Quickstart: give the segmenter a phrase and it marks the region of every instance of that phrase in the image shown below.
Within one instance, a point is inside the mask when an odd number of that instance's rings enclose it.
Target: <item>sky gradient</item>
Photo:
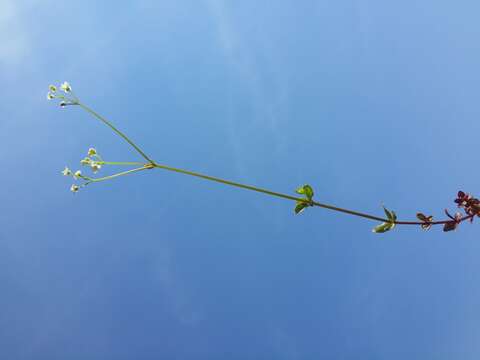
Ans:
[[[480,3],[472,1],[285,1],[272,2],[203,0],[171,1],[95,1],[69,2],[0,0],[0,153],[2,186],[0,190],[0,358],[9,360],[52,359],[293,359],[478,359],[480,353],[479,224],[463,224],[457,231],[445,234],[437,227],[428,232],[401,226],[383,236],[370,231],[378,223],[314,208],[294,217],[292,202],[158,170],[92,185],[76,194],[69,192],[71,181],[59,174],[66,164],[75,170],[92,145],[109,161],[142,161],[125,142],[85,112],[73,107],[62,109],[45,99],[49,84],[69,81],[81,100],[112,121],[158,162],[292,194],[299,185],[310,183],[319,201],[383,216],[382,204],[396,211],[400,219],[414,219],[417,210],[442,219],[444,207],[455,211],[453,200],[458,189],[480,195],[478,159],[480,59],[478,14]],[[116,170],[103,168],[102,175]]]

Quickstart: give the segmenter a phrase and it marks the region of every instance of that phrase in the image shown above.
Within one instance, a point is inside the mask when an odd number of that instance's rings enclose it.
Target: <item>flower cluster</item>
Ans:
[[[458,191],[457,197],[454,201],[457,205],[457,207],[463,209],[466,215],[467,216],[462,216],[461,212],[456,212],[453,216],[445,209],[445,214],[449,217],[449,221],[445,222],[443,230],[446,231],[451,231],[456,229],[461,222],[468,219],[472,223],[475,216],[480,216],[480,200],[476,198],[469,194],[462,191]]]
[[[96,174],[101,168],[103,161],[99,154],[97,153],[96,149],[90,147],[87,153],[87,157],[86,157],[80,161],[81,165],[87,166],[91,166],[90,167],[94,174]]]
[[[480,200],[476,198],[475,198],[469,194],[462,191],[458,191],[457,197],[454,201],[458,206],[459,208],[463,208],[466,214],[472,216],[471,218],[472,220],[474,215],[480,216]]]
[[[476,198],[469,194],[462,191],[458,191],[457,197],[454,201],[458,207],[464,209],[465,215],[459,212],[457,212],[452,216],[446,208],[445,213],[448,218],[447,220],[433,222],[433,216],[427,216],[422,213],[417,213],[417,218],[421,221],[420,226],[421,224],[422,229],[426,230],[430,229],[432,225],[443,224],[443,231],[447,232],[455,230],[463,221],[468,220],[472,223],[475,216],[480,216],[480,200]]]
[[[53,85],[49,85],[49,90],[47,94],[47,100],[59,99],[60,101],[59,106],[64,107],[70,105],[78,105],[78,98],[73,94],[72,89],[69,83],[66,81],[59,85],[61,92],[57,90],[57,86]]]
[[[95,148],[89,148],[87,153],[87,157],[86,157],[80,161],[80,165],[89,166],[94,174],[98,172],[102,168],[103,160],[97,152]],[[73,184],[70,189],[74,193],[78,192],[80,188],[86,186],[93,179],[82,174],[81,170],[73,171],[67,167],[66,167],[61,173],[65,176],[71,176],[75,180],[82,180],[86,181],[81,185]]]

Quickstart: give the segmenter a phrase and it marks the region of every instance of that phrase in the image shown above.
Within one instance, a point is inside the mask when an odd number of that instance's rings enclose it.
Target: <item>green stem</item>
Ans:
[[[150,163],[154,164],[154,161],[147,156],[141,149],[122,132],[119,130],[107,120],[96,112],[78,101],[77,100],[76,104],[89,113],[98,119],[102,122],[109,127],[117,134],[130,144],[138,153]]]
[[[79,106],[101,121],[131,145],[148,163],[144,164],[137,162],[107,162],[101,161],[100,164],[113,165],[143,165],[142,167],[101,178],[96,179],[86,178],[88,182],[84,184],[87,185],[92,182],[98,182],[108,180],[120,176],[139,171],[153,168],[153,167],[170,171],[184,174],[227,185],[254,191],[281,198],[298,202],[302,202],[306,203],[310,206],[315,206],[338,212],[381,222],[391,222],[388,219],[364,213],[346,209],[314,201],[268,190],[254,186],[239,183],[199,173],[172,167],[155,163],[152,159],[148,156],[134,143],[130,139],[107,120],[93,110],[79,102],[74,94],[75,100],[74,104]],[[395,224],[402,225],[421,225],[425,222],[411,221],[395,221]],[[444,224],[450,222],[450,220],[430,222],[431,225]],[[473,218],[472,214],[461,219],[460,222]]]
[[[144,165],[144,163],[140,162],[120,162],[102,161],[96,161],[95,163],[102,165],[127,165],[125,166],[134,165]]]
[[[305,202],[311,205],[327,209],[373,220],[384,222],[388,222],[388,219],[367,214],[350,210],[337,207],[330,205],[317,202],[314,201],[310,202],[304,198],[297,197],[281,193],[275,192],[265,189],[249,185],[239,183],[199,173],[155,163],[152,164],[156,168],[167,170],[192,176],[220,183],[227,185],[245,189],[258,192],[277,197],[294,201]]]
[[[87,185],[90,183],[99,182],[112,179],[121,176],[144,170],[150,169],[150,167],[142,166],[141,168],[137,168],[122,172],[108,176],[100,178],[95,178],[83,177],[88,181],[84,184]]]

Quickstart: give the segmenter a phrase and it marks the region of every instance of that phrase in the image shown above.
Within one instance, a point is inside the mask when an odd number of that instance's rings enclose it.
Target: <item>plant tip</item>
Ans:
[[[95,162],[91,162],[91,165],[90,165],[93,172],[93,173],[97,173],[101,168],[101,165],[99,163]]]
[[[62,172],[63,175],[66,176],[70,176],[72,175],[72,171],[67,167],[66,166]]]
[[[70,92],[71,92],[71,88],[70,84],[66,81],[65,81],[60,85],[62,86],[60,86],[63,91],[67,93]]]

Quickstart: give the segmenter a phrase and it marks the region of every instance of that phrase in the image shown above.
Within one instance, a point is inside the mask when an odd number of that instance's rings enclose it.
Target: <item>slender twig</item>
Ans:
[[[92,178],[84,176],[82,177],[88,181],[84,184],[87,185],[90,183],[99,182],[112,179],[121,176],[148,169],[152,167],[146,166],[144,166],[140,168],[137,168],[122,172],[107,176],[100,178]]]
[[[135,166],[141,165],[141,167],[122,172],[96,179],[84,176],[80,176],[86,181],[85,185],[95,182],[100,182],[143,170],[155,168],[174,172],[196,177],[226,185],[253,191],[280,198],[296,202],[300,209],[295,209],[296,212],[300,212],[304,207],[321,207],[332,211],[339,212],[376,221],[385,222],[378,227],[382,231],[373,230],[377,232],[384,232],[390,230],[395,225],[408,225],[421,226],[427,228],[433,225],[445,225],[444,231],[448,231],[453,229],[460,223],[466,220],[473,220],[475,215],[480,215],[478,208],[479,200],[471,197],[471,196],[460,191],[458,196],[463,198],[455,200],[465,211],[467,215],[462,217],[458,212],[453,218],[446,210],[447,216],[451,219],[438,221],[430,221],[432,217],[427,217],[420,213],[416,215],[420,220],[424,219],[424,221],[404,221],[396,220],[396,214],[385,209],[385,212],[388,218],[373,215],[318,202],[313,200],[313,191],[309,185],[305,185],[302,192],[298,190],[296,191],[301,194],[306,194],[305,187],[310,189],[311,194],[304,197],[293,196],[250,185],[244,184],[183,169],[173,167],[157,163],[122,132],[106,119],[87,106],[81,103],[75,95],[71,92],[71,88],[68,83],[64,83],[61,88],[68,87],[65,91],[71,93],[74,99],[69,99],[62,95],[48,94],[48,98],[51,99],[56,97],[68,101],[62,101],[61,106],[70,105],[77,105],[95,117],[113,130],[118,135],[122,138],[148,162],[146,164],[139,162],[116,162],[104,161],[98,156],[99,161],[95,162],[98,165],[112,165]],[[78,187],[71,191],[78,191]],[[66,168],[64,172],[71,171]]]
[[[254,191],[281,198],[298,202],[305,202],[309,205],[324,208],[333,211],[340,212],[359,217],[382,222],[387,222],[392,221],[386,218],[368,214],[335,206],[314,201],[309,201],[304,198],[297,197],[253,186],[235,182],[228,180],[199,173],[156,163],[147,155],[131,140],[122,132],[106,119],[85,105],[77,101],[78,105],[92,115],[104,123],[125,140],[144,158],[149,162],[153,167],[166,170],[184,174],[227,185]],[[146,169],[148,167],[144,167],[135,169],[103,178],[90,180],[92,182],[103,181],[129,173]],[[395,221],[394,223],[398,225],[421,225],[425,222],[411,221]],[[443,220],[429,223],[432,225],[444,224],[452,220]],[[460,221],[472,218],[472,216],[465,216]]]
[[[103,161],[96,161],[97,164],[104,165],[113,165],[128,166],[133,165],[131,166],[141,165],[145,165],[141,162],[119,162],[105,161],[101,160]]]
[[[145,159],[150,163],[151,163],[155,162],[148,156],[132,141],[122,132],[116,128],[116,127],[103,117],[88,107],[77,100],[76,104],[95,117],[101,121],[126,141]]]
[[[227,185],[245,189],[258,192],[277,197],[299,202],[304,202],[311,206],[316,206],[338,212],[340,212],[359,217],[382,222],[389,222],[389,219],[368,214],[343,208],[335,206],[314,201],[309,201],[305,198],[301,198],[253,186],[235,182],[228,180],[199,173],[156,163],[152,164],[156,168],[184,174],[220,183]],[[394,223],[398,225],[416,225],[416,226],[424,224],[424,222],[412,221],[395,221]],[[444,224],[452,220],[446,220],[444,221],[437,221],[429,223],[432,225]],[[471,214],[470,216],[466,216],[459,220],[460,222],[474,217]]]
[[[402,225],[420,225],[425,224],[424,222],[408,221],[396,221],[395,224]],[[444,220],[440,221],[435,221],[429,222],[429,224],[434,225],[443,225],[452,221],[453,220]],[[458,220],[458,223],[471,219],[476,215],[466,215]]]
[[[331,210],[365,218],[378,221],[388,221],[387,219],[363,213],[341,208],[313,201],[308,201],[304,198],[297,197],[277,192],[272,191],[254,186],[239,183],[224,179],[203,174],[191,171],[158,164],[157,162],[152,165],[157,168],[193,176],[212,181],[236,187],[258,192],[277,197],[299,202],[306,202],[310,205],[325,208]]]

